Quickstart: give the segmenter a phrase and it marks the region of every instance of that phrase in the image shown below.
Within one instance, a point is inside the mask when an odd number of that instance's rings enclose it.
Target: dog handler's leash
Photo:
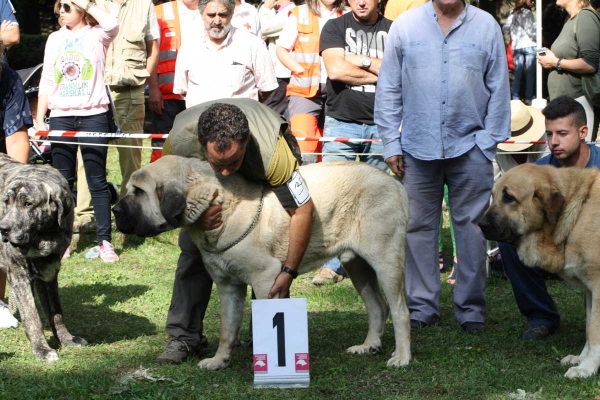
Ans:
[[[255,227],[258,221],[263,206],[264,200],[265,189],[262,190],[260,202],[258,207],[257,212],[251,224],[246,230],[238,239],[226,246],[222,249],[214,249],[204,248],[204,250],[210,253],[216,254],[220,254],[230,249],[242,241]]]

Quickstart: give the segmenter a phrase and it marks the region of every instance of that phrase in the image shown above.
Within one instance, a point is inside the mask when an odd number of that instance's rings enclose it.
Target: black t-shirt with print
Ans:
[[[344,48],[347,54],[368,55],[373,58],[383,58],[384,46],[392,21],[387,19],[380,15],[374,23],[369,24],[359,23],[350,11],[339,18],[329,20],[324,26],[320,38],[320,53],[331,48]],[[374,124],[373,120],[375,93],[376,85],[366,85],[352,86],[339,81],[327,79],[327,116],[343,121],[362,123],[370,125]]]

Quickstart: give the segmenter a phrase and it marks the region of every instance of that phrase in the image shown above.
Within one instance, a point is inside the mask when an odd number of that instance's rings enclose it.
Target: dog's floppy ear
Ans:
[[[546,217],[551,224],[556,225],[558,221],[558,218],[565,204],[565,197],[557,188],[547,185],[536,188],[535,195],[540,200]]]
[[[65,198],[62,191],[51,185],[44,183],[49,193],[49,202],[53,204],[56,208],[58,226],[63,230],[71,229],[72,221],[69,224],[69,214],[72,210],[72,206],[65,204],[72,199]],[[70,191],[67,195],[70,196]]]
[[[187,188],[185,184],[176,180],[171,180],[168,182],[157,186],[156,190],[160,205],[160,209],[163,216],[170,225],[174,227],[178,227],[181,226],[181,216],[186,207],[187,193]]]

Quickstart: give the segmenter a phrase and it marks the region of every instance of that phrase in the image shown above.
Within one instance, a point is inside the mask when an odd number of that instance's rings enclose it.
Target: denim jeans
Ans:
[[[323,161],[338,161],[342,160],[357,161],[357,156],[351,154],[362,153],[373,153],[378,155],[367,154],[358,156],[358,160],[375,166],[387,172],[389,171],[388,167],[382,155],[383,149],[383,144],[379,142],[345,143],[339,142],[325,142],[323,146]],[[357,139],[380,139],[376,125],[370,125],[345,122],[326,116],[324,127],[324,138],[335,137]],[[326,154],[331,152],[331,155]]]
[[[389,171],[386,163],[382,156],[383,146],[381,142],[346,143],[338,142],[325,142],[323,146],[323,162],[346,160],[351,161],[359,160],[375,166],[385,171]],[[357,123],[350,123],[337,120],[331,117],[325,116],[324,137],[333,137],[363,139],[372,139],[379,138],[376,125],[369,125]],[[339,259],[337,257],[324,264],[323,268],[328,268],[339,274],[343,274],[343,270]],[[356,153],[374,153],[380,155],[362,155],[357,158]],[[332,153],[330,156],[326,153]]]
[[[104,145],[108,144],[108,139],[99,137],[77,138],[64,137],[59,141],[72,143],[51,143],[53,166],[60,171],[72,190],[76,179],[76,164],[78,147],[80,148],[83,161],[83,167],[85,171],[90,194],[97,223],[97,235],[99,246],[103,240],[111,241],[110,195],[106,178],[106,165],[108,146],[96,146],[96,144]],[[50,130],[72,130],[94,132],[108,132],[107,113],[87,116],[55,117],[50,117]]]
[[[512,100],[520,100],[520,85],[523,74],[523,70],[525,70],[526,89],[525,96],[525,100],[529,105],[533,99],[534,92],[535,72],[536,64],[535,60],[536,54],[536,47],[526,47],[528,48],[517,49],[513,51],[514,63],[514,76],[512,88]]]

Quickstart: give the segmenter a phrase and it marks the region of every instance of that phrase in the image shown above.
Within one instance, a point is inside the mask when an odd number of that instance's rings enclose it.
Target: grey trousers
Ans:
[[[493,184],[493,168],[492,163],[477,146],[457,158],[428,161],[419,160],[404,152],[405,174],[403,182],[409,198],[409,217],[407,237],[406,274],[407,300],[412,319],[431,324],[439,320],[440,278],[438,258],[438,233],[445,182],[448,186],[450,207],[455,233],[458,264],[455,272],[456,280],[454,287],[454,312],[459,326],[466,322],[484,322],[486,311],[485,289],[486,285],[485,256],[485,240],[481,231],[477,224],[488,205]]]

